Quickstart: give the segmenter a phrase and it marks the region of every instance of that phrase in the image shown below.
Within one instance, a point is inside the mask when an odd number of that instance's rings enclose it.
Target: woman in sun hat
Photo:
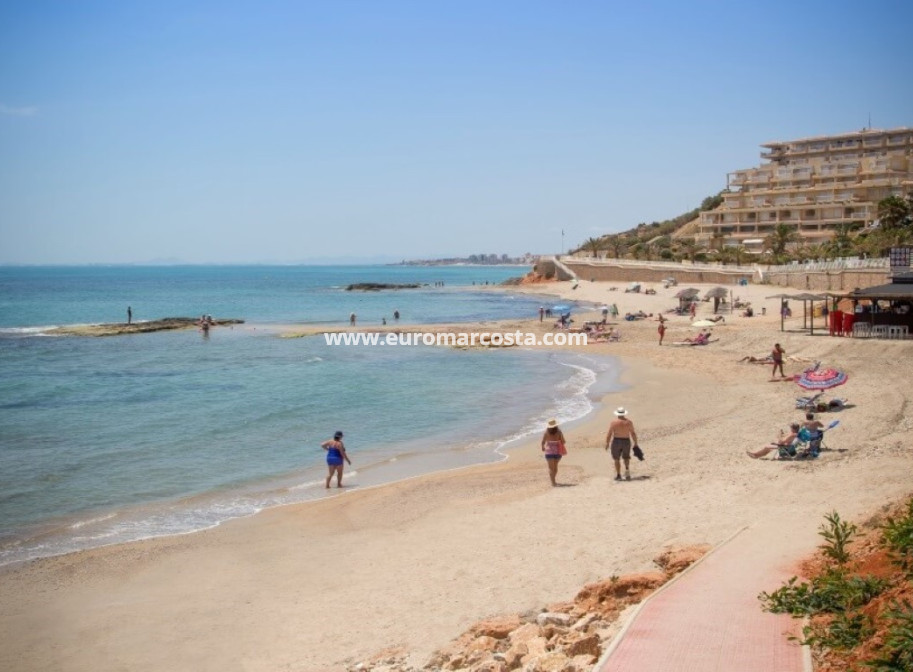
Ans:
[[[334,473],[336,474],[337,482],[337,487],[341,487],[341,483],[344,466],[344,461],[351,465],[351,462],[347,455],[344,445],[342,441],[343,435],[343,431],[336,431],[333,438],[322,443],[321,447],[327,451],[327,463],[329,472],[326,481],[326,488],[329,488]]]
[[[637,436],[633,424],[629,418],[627,410],[623,407],[618,407],[613,414],[617,417],[610,423],[606,439],[605,448],[608,452],[610,448],[616,471],[615,481],[621,481],[621,460],[624,459],[625,471],[625,480],[631,481],[629,467],[632,446],[637,444]]]
[[[566,454],[565,439],[555,419],[549,420],[541,441],[541,449],[545,454],[545,458],[548,466],[549,476],[552,486],[557,486],[556,480],[558,464],[562,456]]]

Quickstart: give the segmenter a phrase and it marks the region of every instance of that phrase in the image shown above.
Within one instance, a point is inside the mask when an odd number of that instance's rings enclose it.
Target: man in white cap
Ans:
[[[610,448],[616,471],[615,481],[621,481],[621,460],[624,459],[625,471],[625,480],[631,480],[629,468],[632,446],[637,444],[637,436],[632,422],[627,416],[627,410],[623,407],[618,407],[614,413],[617,418],[610,423],[606,439],[605,448],[608,452]]]

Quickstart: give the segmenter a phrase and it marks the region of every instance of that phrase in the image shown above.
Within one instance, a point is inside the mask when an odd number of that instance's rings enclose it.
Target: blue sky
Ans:
[[[859,2],[605,2],[475,1],[176,2],[0,1],[0,263],[141,263],[166,260],[200,263],[380,261],[490,253],[551,253],[578,244],[587,238],[678,215],[725,187],[726,172],[758,165],[761,143],[856,130],[913,126],[913,4],[904,0]]]

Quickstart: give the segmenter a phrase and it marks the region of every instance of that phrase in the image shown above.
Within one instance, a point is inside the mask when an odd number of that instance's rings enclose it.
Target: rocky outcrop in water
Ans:
[[[403,284],[379,283],[355,283],[347,286],[345,291],[374,291],[387,290],[410,289],[414,289],[423,286],[419,283]]]
[[[156,320],[128,323],[114,323],[90,325],[81,325],[58,327],[45,332],[52,335],[93,336],[110,336],[193,328],[199,327],[199,318],[179,317],[169,317]],[[240,319],[219,319],[212,321],[211,327],[227,326],[245,323]]]

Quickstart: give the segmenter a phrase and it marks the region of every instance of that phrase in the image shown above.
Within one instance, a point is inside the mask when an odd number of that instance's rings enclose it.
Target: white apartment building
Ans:
[[[723,245],[743,245],[751,251],[761,251],[763,240],[780,224],[785,224],[797,231],[805,242],[818,243],[830,240],[837,225],[849,223],[870,224],[876,219],[877,202],[891,195],[905,196],[913,193],[913,128],[899,128],[890,130],[865,129],[852,133],[762,144],[761,166],[728,173],[722,204],[714,210],[701,213],[697,239],[704,243],[721,238]]]

